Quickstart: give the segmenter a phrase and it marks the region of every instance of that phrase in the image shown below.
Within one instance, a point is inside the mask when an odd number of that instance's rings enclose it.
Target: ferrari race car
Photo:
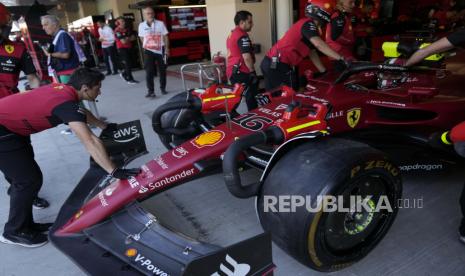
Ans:
[[[333,271],[342,269],[365,257],[385,237],[397,214],[396,202],[402,197],[401,167],[431,159],[448,164],[458,161],[453,151],[430,143],[431,135],[450,128],[465,119],[465,97],[461,90],[460,77],[444,74],[441,69],[408,68],[389,64],[358,63],[353,65],[340,75],[327,75],[320,79],[309,78],[306,88],[298,92],[286,86],[262,94],[259,99],[262,104],[257,109],[241,113],[237,110],[247,87],[214,84],[206,88],[192,89],[174,96],[152,114],[153,128],[168,150],[142,166],[142,174],[127,180],[110,179],[94,162],[65,203],[50,234],[51,241],[87,273],[94,275],[136,275],[272,275],[273,269],[270,238],[287,253],[310,268],[320,271]],[[143,207],[144,201],[175,186],[215,173],[223,173],[227,188],[235,196],[241,198],[256,197],[256,210],[265,233],[225,248],[197,241],[163,227],[154,215]],[[106,137],[107,148],[117,164],[124,164],[146,152],[140,124],[120,124],[120,130]],[[346,211],[325,212],[323,207],[329,204],[324,196],[334,196],[346,206],[354,195],[369,208],[354,209],[351,204]],[[311,213],[300,200],[294,202],[294,211],[281,212],[275,203],[281,196],[323,198],[311,202]],[[261,179],[244,184],[239,173],[250,168],[263,170]],[[377,209],[379,202],[387,200],[391,208]]]

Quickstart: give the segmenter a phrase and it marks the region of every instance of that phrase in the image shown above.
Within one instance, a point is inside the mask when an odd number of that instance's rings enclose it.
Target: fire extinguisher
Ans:
[[[227,83],[226,68],[226,58],[223,56],[222,56],[220,51],[213,55],[213,63],[219,66],[221,73],[221,82],[223,83]]]

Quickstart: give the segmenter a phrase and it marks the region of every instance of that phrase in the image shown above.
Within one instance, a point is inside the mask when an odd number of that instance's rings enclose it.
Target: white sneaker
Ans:
[[[460,236],[459,239],[461,242],[465,244],[465,236]]]

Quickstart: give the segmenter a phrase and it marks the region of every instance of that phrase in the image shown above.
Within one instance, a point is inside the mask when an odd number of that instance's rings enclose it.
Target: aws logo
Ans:
[[[130,127],[117,130],[113,135],[114,141],[120,143],[127,143],[132,141],[140,137],[140,134],[137,128],[137,126],[134,126]]]

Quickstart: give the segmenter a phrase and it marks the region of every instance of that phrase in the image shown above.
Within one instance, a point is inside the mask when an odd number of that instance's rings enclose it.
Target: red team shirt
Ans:
[[[0,100],[0,124],[11,132],[23,136],[27,136],[31,134],[40,132],[44,130],[49,129],[63,123],[76,122],[86,122],[86,114],[79,105],[79,100],[78,95],[75,89],[69,86],[62,84],[53,84],[44,86],[28,92],[11,95]]]

